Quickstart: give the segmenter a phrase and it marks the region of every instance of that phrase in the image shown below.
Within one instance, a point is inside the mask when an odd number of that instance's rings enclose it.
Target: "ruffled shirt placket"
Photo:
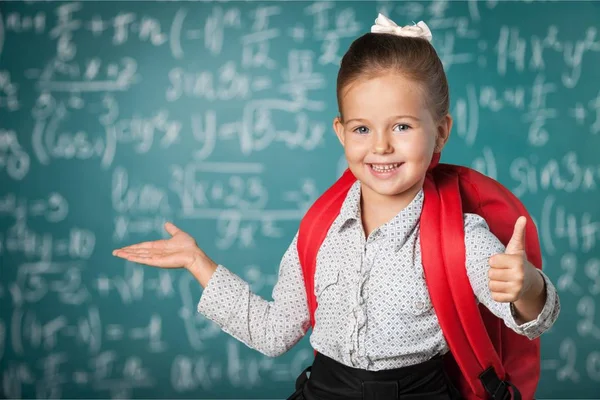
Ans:
[[[360,238],[363,245],[363,250],[358,268],[354,270],[358,272],[356,289],[354,299],[355,303],[352,311],[354,317],[350,332],[349,342],[352,349],[350,355],[352,363],[357,367],[366,368],[371,364],[371,360],[367,357],[366,335],[367,315],[368,283],[371,270],[373,266],[377,251],[377,246],[376,241],[382,237],[381,232],[378,227],[369,237],[365,242],[364,235]],[[362,224],[358,224],[357,231],[362,234],[363,229]]]
[[[367,341],[368,301],[369,279],[379,248],[384,244],[392,246],[398,246],[405,242],[410,232],[399,232],[397,225],[390,239],[384,232],[391,230],[387,226],[398,218],[402,218],[404,213],[400,213],[390,222],[374,230],[365,240],[364,229],[360,216],[361,211],[359,201],[350,208],[355,214],[354,224],[349,227],[355,231],[362,248],[361,256],[357,261],[358,265],[351,269],[353,276],[349,279],[357,284],[351,285],[355,290],[350,296],[353,303],[352,314],[353,318],[349,318],[348,333],[347,339],[350,350],[350,361],[354,367],[368,369],[373,363],[368,354],[366,342]],[[360,199],[360,189],[355,188],[353,195]],[[418,194],[416,203],[420,202],[422,193]],[[410,223],[408,227],[413,228],[414,223]]]

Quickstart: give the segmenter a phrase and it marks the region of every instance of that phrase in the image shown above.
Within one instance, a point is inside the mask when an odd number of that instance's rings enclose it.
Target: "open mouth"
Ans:
[[[378,173],[386,173],[393,172],[399,168],[403,163],[391,163],[387,164],[368,164],[371,170]]]

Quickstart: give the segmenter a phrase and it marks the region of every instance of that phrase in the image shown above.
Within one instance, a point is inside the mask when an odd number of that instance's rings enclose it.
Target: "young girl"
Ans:
[[[424,22],[401,28],[380,14],[371,32],[355,40],[342,59],[337,82],[338,115],[333,122],[333,128],[344,149],[350,170],[358,180],[351,188],[319,251],[315,276],[315,292],[318,302],[310,343],[317,352],[309,379],[291,398],[304,399],[452,399],[456,394],[442,367],[442,356],[449,351],[430,300],[422,266],[419,233],[420,215],[424,201],[423,182],[432,157],[444,147],[452,127],[447,80],[440,60],[430,42],[431,34]],[[212,261],[188,234],[168,222],[165,227],[171,239],[137,244],[115,250],[114,255],[136,262],[164,268],[183,267],[190,271],[204,289],[197,309],[232,336],[268,356],[278,356],[292,348],[311,327],[304,282],[297,249],[297,233],[284,255],[271,301],[264,300],[251,292],[247,283],[224,267]],[[475,214],[465,213],[464,224],[467,275],[477,299],[516,332],[531,338],[538,337],[555,322],[560,308],[555,288],[547,277],[527,261],[523,246],[525,217],[516,222],[513,237],[506,247],[490,232],[484,219]]]

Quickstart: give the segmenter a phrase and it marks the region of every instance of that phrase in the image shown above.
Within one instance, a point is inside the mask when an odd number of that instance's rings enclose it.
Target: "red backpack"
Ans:
[[[483,305],[477,305],[465,268],[464,226],[463,213],[476,213],[485,219],[492,233],[506,246],[511,237],[516,219],[522,215],[527,216],[526,239],[526,253],[530,262],[541,269],[541,254],[536,228],[523,204],[507,189],[498,182],[470,168],[447,164],[438,164],[440,154],[436,154],[429,168],[424,184],[424,202],[420,222],[420,237],[423,266],[429,294],[451,355],[445,358],[447,372],[465,400],[486,399],[511,399],[510,386],[513,390],[512,399],[533,399],[540,375],[540,338],[532,340],[513,331]],[[314,276],[318,251],[331,225],[337,216],[348,191],[357,178],[347,170],[309,209],[300,224],[297,248],[304,276],[312,327],[315,323],[314,315],[317,305],[314,289]]]

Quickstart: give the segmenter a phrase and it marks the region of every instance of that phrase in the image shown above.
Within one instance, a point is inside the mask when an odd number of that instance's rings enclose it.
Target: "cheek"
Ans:
[[[345,154],[347,160],[351,163],[356,163],[361,161],[363,159],[362,158],[358,152],[357,153],[356,149],[346,149]]]
[[[347,140],[344,150],[347,159],[351,162],[360,162],[364,159],[366,152],[364,143],[359,142],[351,140]]]
[[[435,144],[433,141],[428,138],[424,137],[416,138],[410,143],[410,147],[409,156],[415,161],[421,161],[425,160],[429,161],[431,158]]]

